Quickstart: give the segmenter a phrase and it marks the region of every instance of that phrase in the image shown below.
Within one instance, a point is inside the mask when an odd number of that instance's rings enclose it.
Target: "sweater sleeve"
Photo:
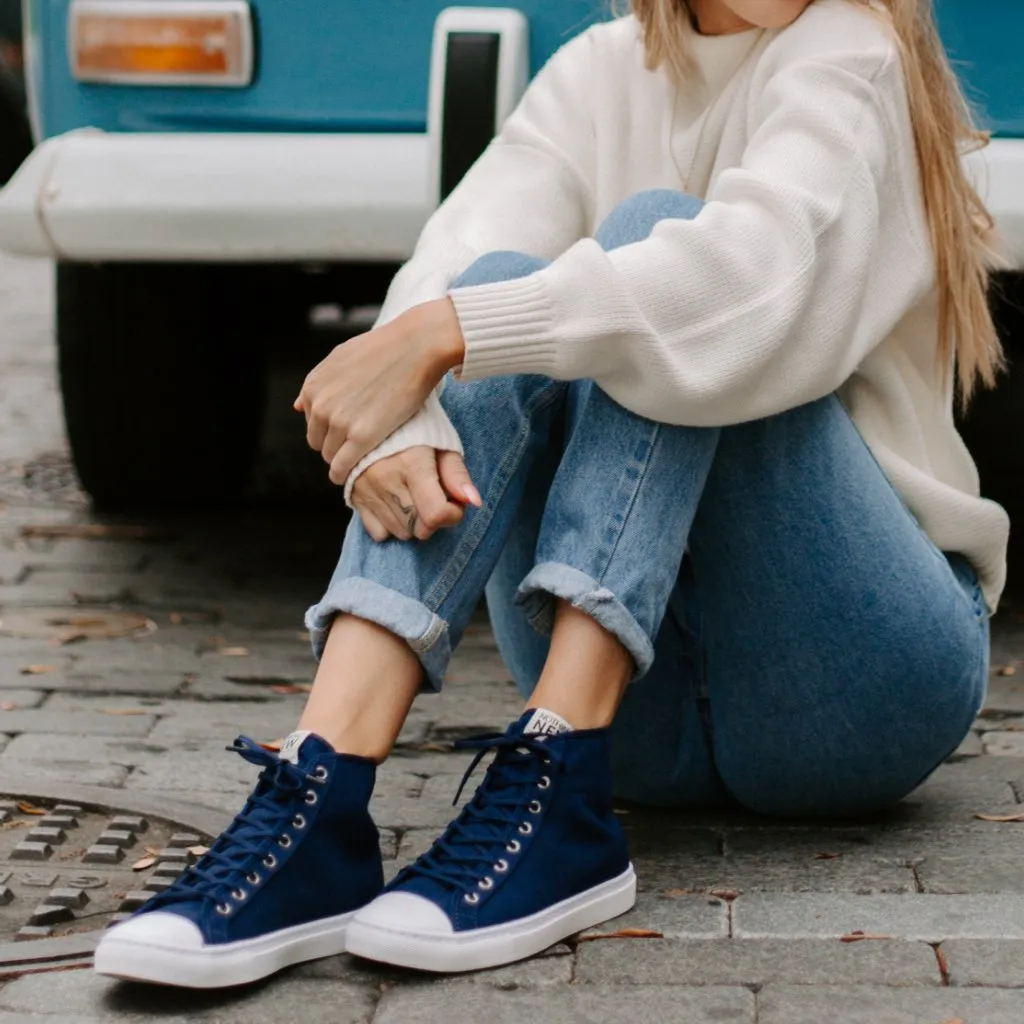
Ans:
[[[593,200],[588,183],[593,178],[594,134],[588,92],[593,44],[592,33],[583,33],[557,52],[531,83],[522,100],[483,155],[426,224],[413,255],[394,278],[376,325],[383,325],[419,304],[445,297],[453,281],[479,257],[493,251],[516,251],[551,260],[586,235],[592,214]],[[346,500],[358,476],[378,460],[414,446],[423,445],[462,451],[461,444],[439,401],[440,385],[422,410],[361,461],[346,482]]]
[[[647,240],[606,253],[592,239],[579,242],[545,270],[520,281],[455,290],[451,292],[467,342],[463,378],[527,372],[563,379],[592,378],[620,404],[651,419],[684,425],[715,426],[763,418],[834,392],[896,324],[911,302],[931,288],[931,258],[922,260],[919,234],[905,230],[904,258],[877,265],[878,240],[884,216],[912,201],[902,194],[906,166],[916,166],[912,135],[893,113],[904,94],[900,66],[894,53],[792,60],[768,75],[749,114],[749,140],[740,165],[721,174],[696,220],[663,220]],[[899,234],[907,220],[884,227]]]

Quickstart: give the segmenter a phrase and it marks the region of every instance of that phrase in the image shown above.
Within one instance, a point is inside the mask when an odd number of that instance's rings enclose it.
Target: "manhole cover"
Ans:
[[[108,792],[91,801],[86,787],[75,787],[67,800],[48,794],[0,794],[0,975],[34,969],[33,964],[84,957],[92,950],[100,930],[134,911],[153,894],[165,890],[199,856],[222,825],[219,815],[163,801],[150,812],[135,799],[126,807],[111,807]]]

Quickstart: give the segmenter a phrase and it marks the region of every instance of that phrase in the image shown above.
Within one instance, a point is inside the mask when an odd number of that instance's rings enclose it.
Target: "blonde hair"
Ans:
[[[995,222],[966,174],[960,156],[988,145],[988,135],[975,128],[970,109],[941,41],[934,16],[932,0],[850,0],[883,18],[892,27],[900,50],[916,144],[919,172],[936,265],[939,306],[939,358],[947,373],[955,362],[961,402],[966,406],[979,381],[991,387],[1003,365],[1003,353],[988,302],[989,278],[994,262]],[[643,29],[649,68],[665,67],[681,81],[696,72],[687,42],[694,26],[688,0],[629,0]]]

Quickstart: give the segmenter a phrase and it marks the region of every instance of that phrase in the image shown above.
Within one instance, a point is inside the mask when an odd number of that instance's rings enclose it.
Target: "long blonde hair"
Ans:
[[[994,221],[966,173],[960,155],[986,146],[989,137],[975,128],[970,109],[941,41],[934,16],[932,0],[849,0],[878,14],[892,27],[900,49],[916,143],[919,171],[936,264],[939,307],[939,359],[947,370],[955,362],[961,402],[966,406],[979,381],[991,387],[1003,365],[1003,353],[988,302],[989,275],[994,262]],[[648,66],[652,69],[664,66],[678,79],[690,77],[695,69],[687,43],[693,25],[689,0],[629,0],[644,31]]]

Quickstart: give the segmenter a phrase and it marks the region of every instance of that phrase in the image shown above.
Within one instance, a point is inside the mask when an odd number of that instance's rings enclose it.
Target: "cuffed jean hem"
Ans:
[[[305,624],[309,631],[314,654],[318,661],[322,656],[333,619],[338,613],[346,613],[377,624],[405,641],[416,655],[425,670],[427,686],[436,693],[441,690],[451,656],[451,647],[448,624],[419,601],[363,577],[348,577],[331,585],[321,602],[311,607],[306,613]]]
[[[534,629],[545,636],[553,630],[556,599],[563,599],[592,618],[601,626],[616,637],[633,658],[637,668],[632,681],[641,679],[650,668],[654,659],[653,643],[631,613],[613,592],[579,570],[561,563],[547,562],[534,567],[520,585],[515,598]]]

